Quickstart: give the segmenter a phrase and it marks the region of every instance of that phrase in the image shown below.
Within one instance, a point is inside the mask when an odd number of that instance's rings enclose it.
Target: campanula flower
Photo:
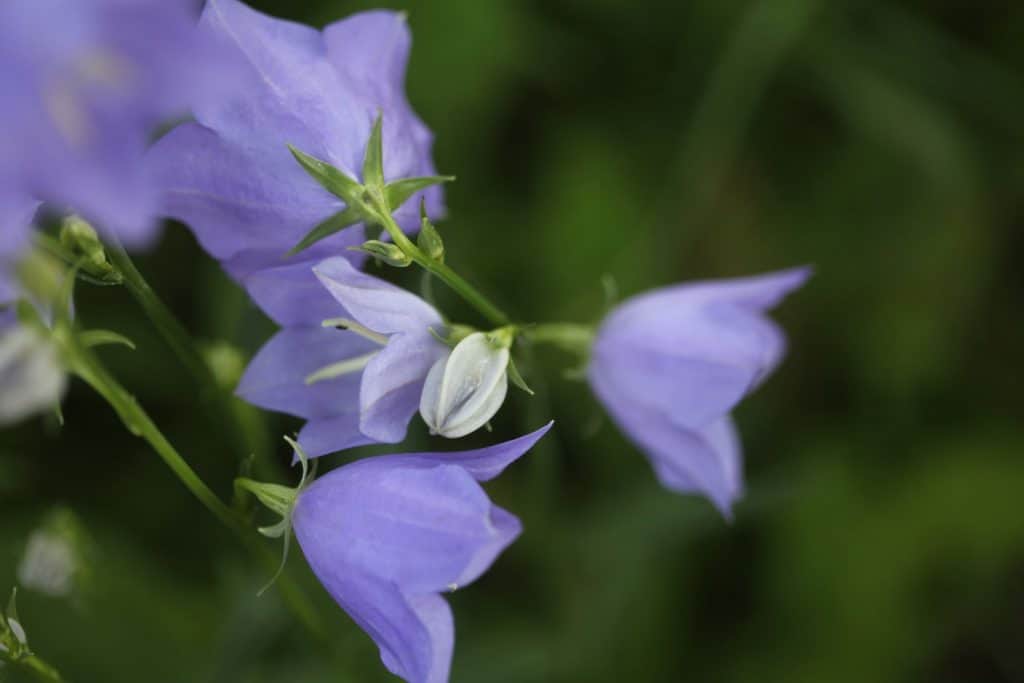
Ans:
[[[369,442],[400,442],[404,437],[410,420],[417,410],[424,383],[431,366],[449,350],[431,334],[445,326],[437,310],[414,294],[358,270],[344,257],[333,257],[315,266],[315,278],[308,278],[301,263],[256,272],[243,281],[253,298],[283,327],[255,356],[237,388],[240,396],[258,406],[307,418],[308,422],[299,435],[299,443],[313,457]]]
[[[247,65],[236,93],[194,109],[196,121],[179,126],[159,141],[150,154],[151,167],[164,187],[164,212],[189,224],[203,247],[237,278],[281,264],[284,257],[314,227],[345,209],[343,202],[311,178],[290,151],[289,144],[357,179],[375,120],[380,113],[383,123],[384,175],[387,180],[435,174],[431,158],[432,135],[408,105],[404,92],[404,77],[411,36],[402,14],[383,11],[365,12],[329,25],[323,31],[264,15],[235,0],[208,0],[200,23],[203,31],[222,43]],[[298,256],[310,265],[364,241],[363,230],[358,224],[321,241]],[[403,229],[414,230],[418,224],[416,209],[422,196],[431,214],[441,213],[441,190],[437,186],[414,194],[394,215]]]
[[[764,315],[790,292],[803,285],[811,272],[801,268],[747,278],[703,282],[664,288],[634,297],[615,308],[602,322],[593,345],[587,376],[594,391],[621,429],[647,454],[661,482],[672,490],[703,493],[726,515],[743,490],[740,442],[728,413],[772,372],[785,354],[785,338],[780,328]]]
[[[226,61],[214,58],[218,48],[198,32],[190,0],[6,0],[0,4],[0,183],[0,205],[7,201],[41,200],[84,216],[109,236],[115,235],[128,246],[145,245],[155,237],[158,193],[151,176],[142,169],[144,153],[157,124],[187,113],[192,106],[232,81]],[[23,234],[28,226],[21,223],[4,223],[2,231]]]
[[[522,531],[519,519],[491,502],[478,482],[490,480],[534,445],[550,429],[550,424],[533,433],[492,447],[463,452],[396,455],[367,458],[331,471],[300,492],[291,516],[294,533],[314,573],[334,599],[378,645],[386,669],[411,683],[446,683],[455,642],[452,612],[442,594],[464,587],[481,576]]]

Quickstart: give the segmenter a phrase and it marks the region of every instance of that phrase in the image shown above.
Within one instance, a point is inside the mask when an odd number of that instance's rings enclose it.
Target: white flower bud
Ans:
[[[510,356],[507,343],[488,334],[475,332],[461,340],[449,355],[438,360],[428,373],[420,403],[420,413],[432,433],[453,439],[464,436],[485,425],[501,407],[507,392],[508,382],[507,372]]]
[[[65,371],[60,367],[54,347],[36,331],[19,324],[0,333],[0,425],[11,424],[31,415],[54,407],[62,397],[66,384]]]

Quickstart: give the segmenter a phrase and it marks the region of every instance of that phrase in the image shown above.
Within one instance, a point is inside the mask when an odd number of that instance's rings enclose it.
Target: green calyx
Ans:
[[[293,439],[286,436],[285,440],[298,456],[301,465],[302,473],[299,483],[294,487],[271,483],[259,482],[242,476],[235,480],[236,493],[247,492],[253,495],[267,508],[282,518],[275,524],[258,528],[259,533],[269,538],[283,538],[282,555],[281,563],[272,578],[257,594],[261,595],[273,585],[282,573],[286,564],[290,547],[292,515],[299,496],[305,490],[315,477],[317,463],[310,465],[308,456],[299,444]]]
[[[361,183],[337,168],[290,145],[289,149],[296,160],[310,176],[328,191],[345,202],[346,208],[328,218],[313,228],[287,255],[294,255],[319,241],[347,227],[361,222],[373,225],[386,225],[392,221],[391,214],[416,193],[430,186],[454,180],[454,176],[426,176],[400,179],[389,183],[384,181],[384,161],[382,143],[382,118],[379,114],[374,123],[364,156]]]

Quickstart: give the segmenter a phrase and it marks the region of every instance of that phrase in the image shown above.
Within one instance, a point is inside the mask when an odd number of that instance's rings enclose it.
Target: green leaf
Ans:
[[[415,193],[428,187],[435,185],[454,181],[456,176],[426,176],[401,179],[385,185],[385,197],[389,207],[392,211],[396,210]]]
[[[527,384],[518,369],[515,360],[510,360],[508,367],[508,376],[511,382],[517,387],[532,396],[536,394]]]
[[[383,156],[382,141],[382,113],[378,112],[365,151],[363,167],[363,182],[366,187],[379,188],[384,186]]]
[[[297,245],[287,252],[286,256],[292,256],[306,249],[321,240],[350,226],[363,220],[362,212],[352,206],[348,207],[326,219],[312,229]]]
[[[110,344],[119,344],[125,346],[134,351],[137,347],[132,340],[118,333],[108,330],[88,330],[80,333],[80,339],[84,345],[90,348]]]
[[[333,166],[301,151],[288,144],[289,150],[305,171],[327,190],[350,205],[358,203],[364,189],[357,181]]]

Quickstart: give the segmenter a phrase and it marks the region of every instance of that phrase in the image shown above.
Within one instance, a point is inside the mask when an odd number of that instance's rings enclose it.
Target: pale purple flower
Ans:
[[[236,95],[195,108],[197,122],[181,125],[159,141],[150,154],[151,166],[164,187],[164,212],[188,224],[204,248],[238,279],[264,268],[283,265],[285,254],[319,223],[344,209],[344,204],[310,177],[288,150],[288,144],[358,179],[373,123],[379,112],[383,122],[384,171],[386,180],[435,174],[430,155],[433,136],[412,110],[404,94],[404,78],[411,38],[403,14],[383,11],[365,12],[327,26],[323,31],[262,14],[235,0],[209,0],[201,20],[202,29],[235,53],[247,66]],[[310,265],[363,241],[363,229],[356,225],[319,242],[295,259]],[[396,219],[407,231],[418,227],[417,206],[422,195],[432,216],[441,212],[441,190],[435,186],[411,197],[396,213]]]
[[[217,48],[198,33],[192,0],[3,0],[0,7],[0,201],[40,200],[81,215],[109,236],[116,236],[128,246],[146,245],[155,237],[158,194],[150,176],[142,167],[143,155],[157,124],[182,115],[204,98],[233,80],[229,71],[223,59],[216,59]],[[22,236],[29,226],[19,223],[5,223],[0,230]]]
[[[748,278],[693,283],[660,289],[634,297],[615,308],[600,325],[593,347],[587,375],[593,390],[622,430],[647,454],[661,482],[672,490],[703,493],[727,516],[743,489],[741,449],[729,412],[773,371],[786,352],[783,331],[763,314],[806,281],[811,271],[801,268]]]
[[[343,257],[334,257],[315,266],[316,277],[309,277],[305,263],[258,271],[243,281],[255,301],[283,327],[254,357],[238,387],[238,394],[257,406],[306,418],[308,422],[299,434],[299,443],[313,457],[371,442],[397,443],[404,438],[409,421],[416,412],[424,383],[431,366],[448,351],[429,331],[440,332],[445,324],[436,310],[414,294],[360,271]],[[323,328],[323,320],[350,318],[353,329]],[[340,373],[331,378],[331,367]]]
[[[386,669],[411,683],[447,683],[454,644],[453,613],[442,595],[463,587],[480,577],[521,532],[519,519],[491,502],[477,481],[490,480],[534,445],[549,430],[550,424],[533,433],[495,446],[471,451],[380,456],[361,460],[329,472],[300,493],[292,515],[293,530],[312,569],[332,597],[377,643]]]

